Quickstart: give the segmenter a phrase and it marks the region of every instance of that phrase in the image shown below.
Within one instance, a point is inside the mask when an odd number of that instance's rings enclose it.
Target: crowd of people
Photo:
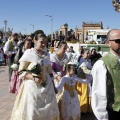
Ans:
[[[17,93],[16,98],[11,117],[11,120],[74,120],[81,120],[81,113],[93,112],[98,120],[120,120],[120,84],[119,80],[120,68],[120,30],[116,29],[108,31],[107,39],[107,43],[110,48],[110,52],[103,57],[94,47],[90,50],[86,48],[80,47],[78,52],[74,51],[73,46],[68,46],[66,41],[56,41],[51,44],[51,48],[47,48],[46,34],[37,34],[33,37],[29,36],[24,38],[16,33],[11,36],[5,44],[4,47],[0,44],[0,64],[4,63],[8,64],[9,70],[9,80],[11,85],[13,81],[11,78],[13,73],[17,72],[18,79],[15,81],[21,81],[19,86],[17,89]]]

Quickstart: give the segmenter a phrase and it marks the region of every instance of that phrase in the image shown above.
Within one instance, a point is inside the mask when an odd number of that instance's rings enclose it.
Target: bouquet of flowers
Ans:
[[[17,71],[19,67],[18,64],[14,63],[11,65],[11,69],[14,71]]]
[[[41,67],[40,64],[36,63],[37,62],[34,62],[30,63],[27,69],[27,71],[32,73],[33,76],[39,76],[41,71]]]
[[[31,62],[33,63],[30,63],[27,69],[27,72],[30,72],[33,76],[37,77],[41,77],[41,80],[40,84],[44,87],[46,86],[46,80],[45,82],[42,78],[43,78],[42,70],[42,66],[39,66],[41,65],[35,62]]]

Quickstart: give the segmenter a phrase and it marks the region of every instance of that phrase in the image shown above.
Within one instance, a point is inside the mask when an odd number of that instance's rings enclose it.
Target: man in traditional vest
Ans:
[[[14,59],[15,55],[17,51],[16,47],[17,49],[18,35],[17,33],[14,33],[8,40],[5,45],[4,49],[4,53],[7,55],[8,59],[9,75],[9,82],[11,77],[12,71],[10,68],[14,61]]]
[[[107,35],[107,43],[110,49],[110,52],[97,61],[93,67],[92,72],[93,77],[92,92],[92,108],[94,113],[98,120],[120,120],[120,30],[118,29],[113,29],[109,31]]]

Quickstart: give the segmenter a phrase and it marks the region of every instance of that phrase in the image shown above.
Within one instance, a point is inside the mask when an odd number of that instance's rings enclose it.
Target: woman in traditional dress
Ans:
[[[65,54],[67,47],[67,43],[65,42],[59,42],[58,47],[58,51],[56,52],[51,54],[50,57],[51,64],[52,68],[52,74],[53,72],[55,86],[58,86],[60,82],[62,76],[63,77],[65,75],[65,71],[64,67],[65,65],[68,61],[67,55]],[[60,107],[61,109],[60,105],[61,107],[61,103],[62,91],[63,91],[62,89],[60,93],[59,91],[59,94],[56,95],[59,108],[60,113],[61,112]]]
[[[75,88],[76,82],[85,83],[89,83],[89,80],[78,78],[75,74],[75,65],[76,67],[75,63],[69,62],[66,66],[66,72],[67,72],[65,76],[63,77],[62,78],[58,87],[57,86],[58,93],[64,86],[64,90],[61,102],[61,111],[63,120],[80,120],[80,109],[79,105],[80,103],[78,99],[78,95],[76,90]]]
[[[91,83],[87,84],[85,84],[77,83],[77,85],[78,97],[81,103],[80,102],[81,111],[82,113],[91,112],[91,97],[90,99],[91,93]],[[78,73],[82,74],[82,72],[79,72],[82,70],[85,75],[85,78],[92,81],[91,69],[92,69],[91,63],[89,61],[89,55],[90,57],[89,51],[88,49],[84,49],[81,51],[81,55],[79,59],[79,66]],[[81,76],[83,75],[79,75]]]
[[[10,82],[9,91],[11,93],[16,93],[17,94],[22,81],[23,80],[19,79],[18,71],[19,61],[19,60],[22,56],[26,50],[31,48],[31,41],[28,39],[25,40],[25,41],[18,45],[20,46],[17,48],[19,48],[14,58],[14,62],[11,66],[12,71],[13,69],[11,78]]]
[[[54,77],[55,85],[58,85],[60,81],[61,77],[63,77],[65,75],[65,71],[64,67],[68,60],[68,58],[66,54],[65,54],[67,47],[67,43],[65,42],[60,42],[58,46],[58,51],[54,53],[51,54],[50,57],[51,64],[52,68],[52,72]]]
[[[59,120],[59,112],[57,104],[56,97],[54,90],[52,79],[52,71],[50,61],[48,55],[48,53],[42,50],[45,48],[46,40],[46,36],[43,34],[39,34],[35,36],[35,48],[33,48],[26,50],[20,60],[20,64],[19,69],[20,75],[19,77],[23,79],[23,81],[18,92],[13,109],[11,117],[11,120]],[[31,69],[35,67],[30,67],[28,66],[32,64],[30,63],[36,63],[41,66],[41,71],[40,73],[36,75],[36,73],[34,76],[33,72],[28,72],[28,67]],[[36,66],[36,70],[38,73],[38,70]]]

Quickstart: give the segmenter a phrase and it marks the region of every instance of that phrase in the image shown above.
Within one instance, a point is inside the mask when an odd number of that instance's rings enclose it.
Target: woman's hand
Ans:
[[[41,83],[42,79],[42,77],[40,77],[34,76],[33,79],[36,83]]]
[[[56,77],[59,82],[61,79],[61,78],[62,77],[58,76]]]
[[[65,71],[66,67],[64,63],[62,70]]]
[[[28,80],[33,80],[37,83],[40,83],[42,79],[42,77],[34,76],[32,74],[28,73],[25,75],[25,79]]]
[[[28,72],[25,76],[25,79],[29,80],[27,79],[33,79],[33,75],[29,73]]]
[[[57,74],[55,74],[54,77],[56,80],[60,81],[61,77]]]

